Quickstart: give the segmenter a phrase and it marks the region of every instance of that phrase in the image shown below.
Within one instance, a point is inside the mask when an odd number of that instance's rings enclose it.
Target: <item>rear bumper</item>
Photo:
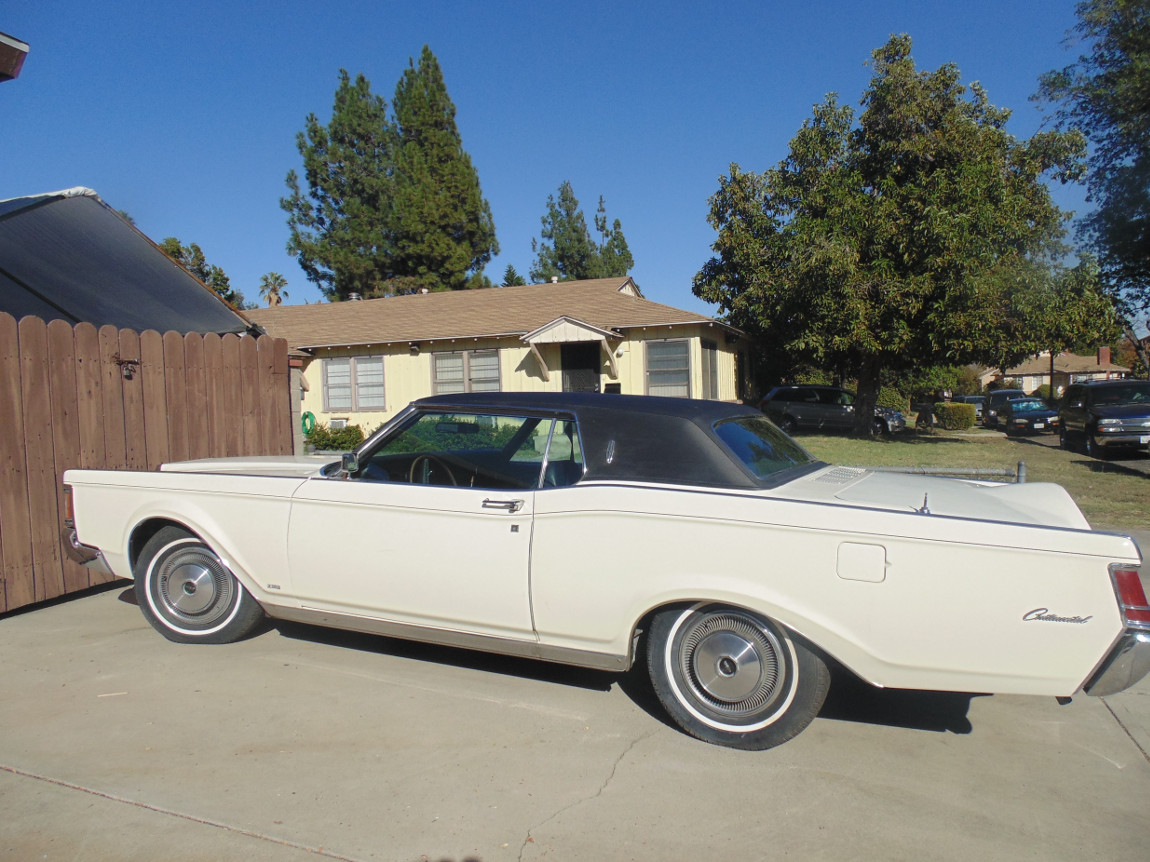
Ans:
[[[1104,696],[1117,693],[1133,686],[1150,672],[1150,631],[1134,630],[1128,629],[1117,643],[1092,677],[1083,687],[1086,694],[1093,696]]]
[[[96,572],[107,575],[113,574],[100,549],[80,543],[75,528],[63,527],[61,534],[62,543],[65,553],[69,559]]]

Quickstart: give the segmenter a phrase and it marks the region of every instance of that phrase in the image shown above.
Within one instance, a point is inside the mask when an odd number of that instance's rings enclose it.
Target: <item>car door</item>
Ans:
[[[1059,413],[1063,425],[1064,435],[1083,435],[1086,430],[1086,420],[1087,412],[1085,403],[1087,394],[1085,388],[1080,385],[1071,385],[1064,394]]]
[[[533,637],[528,578],[534,502],[543,462],[549,419],[448,412],[417,414],[365,455],[360,469],[350,477],[312,478],[293,495],[288,544],[293,590],[303,606],[412,624],[504,637]]]

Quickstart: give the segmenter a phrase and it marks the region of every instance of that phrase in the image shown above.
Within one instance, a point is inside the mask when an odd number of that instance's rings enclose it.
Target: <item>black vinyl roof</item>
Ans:
[[[0,201],[0,310],[18,319],[32,314],[47,321],[58,319],[131,329],[186,332],[245,333],[253,328],[249,322],[114,211],[90,189],[79,188],[41,195]]]
[[[726,448],[712,430],[715,423],[725,419],[748,416],[762,418],[762,413],[754,408],[716,401],[646,396],[566,393],[474,393],[428,397],[413,403],[418,408],[457,408],[463,410],[560,416],[577,419],[580,432],[587,479],[649,482],[743,488],[760,488],[760,483]]]

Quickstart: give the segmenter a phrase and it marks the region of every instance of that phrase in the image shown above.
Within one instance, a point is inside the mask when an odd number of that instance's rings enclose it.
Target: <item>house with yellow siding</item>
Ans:
[[[737,401],[749,393],[751,343],[741,331],[706,316],[646,300],[631,278],[622,277],[452,292],[425,293],[356,301],[251,310],[244,313],[272,336],[286,338],[299,371],[300,411],[334,427],[356,423],[369,433],[416,398],[437,394],[488,391],[576,391],[673,396]]]

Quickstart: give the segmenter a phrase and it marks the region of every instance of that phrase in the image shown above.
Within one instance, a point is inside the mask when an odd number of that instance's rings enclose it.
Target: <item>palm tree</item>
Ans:
[[[276,272],[270,272],[261,276],[259,289],[261,297],[265,299],[269,307],[281,306],[283,299],[289,296],[285,288],[288,282],[284,276]]]

